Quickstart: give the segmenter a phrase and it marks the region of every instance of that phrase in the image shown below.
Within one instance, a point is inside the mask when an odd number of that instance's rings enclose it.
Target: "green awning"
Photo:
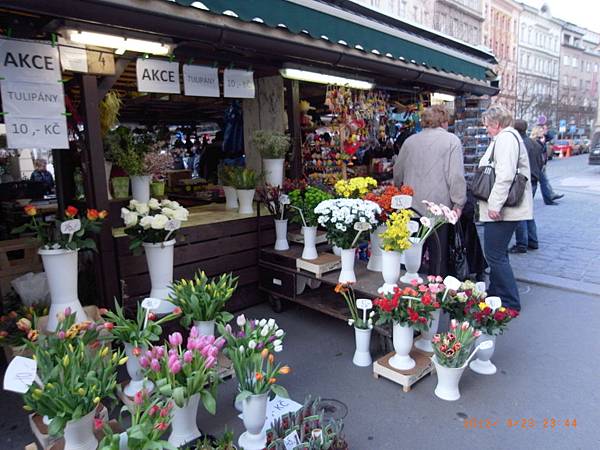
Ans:
[[[493,55],[488,54],[487,60],[466,54],[462,55],[456,50],[448,48],[444,49],[442,45],[433,41],[428,41],[418,36],[363,17],[359,20],[353,20],[343,13],[344,9],[335,8],[341,13],[335,16],[334,5],[323,3],[322,11],[302,5],[302,1],[276,0],[202,0],[201,2],[192,0],[173,0],[178,4],[207,10],[216,14],[225,14],[246,22],[259,22],[273,28],[285,28],[293,34],[307,34],[316,39],[326,39],[333,43],[363,50],[367,52],[402,60],[438,70],[457,74],[480,80],[486,80],[486,70],[490,67],[489,63],[493,62]],[[397,36],[403,34],[404,38]]]

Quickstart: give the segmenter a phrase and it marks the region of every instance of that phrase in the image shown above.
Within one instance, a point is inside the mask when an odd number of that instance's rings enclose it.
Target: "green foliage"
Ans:
[[[323,190],[310,186],[308,186],[305,190],[297,189],[289,192],[290,204],[293,208],[290,209],[291,217],[291,222],[303,225],[302,216],[307,226],[318,226],[318,216],[314,211],[318,204],[325,200],[333,198],[332,196]]]
[[[263,158],[268,159],[281,159],[285,158],[286,153],[290,145],[290,138],[285,134],[269,130],[256,130],[253,135],[253,142]]]
[[[223,434],[220,438],[216,439],[206,436],[202,439],[196,443],[196,450],[235,450],[236,448],[234,444],[234,433],[226,428]]]
[[[104,138],[105,154],[120,167],[124,170],[131,176],[136,176],[145,175],[147,172],[145,164],[145,155],[153,150],[152,144],[154,140],[153,136],[150,132],[134,133],[126,127],[121,126],[116,129],[108,132]]]
[[[237,189],[244,190],[255,189],[258,183],[258,176],[254,170],[240,166],[236,166],[231,168],[230,176],[231,176],[230,182],[233,187]]]

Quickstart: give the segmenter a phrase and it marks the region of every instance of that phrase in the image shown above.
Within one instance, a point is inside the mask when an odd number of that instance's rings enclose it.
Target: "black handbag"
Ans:
[[[469,276],[471,272],[468,263],[466,246],[462,227],[459,220],[454,226],[454,238],[449,250],[449,266],[450,271],[458,280],[466,280]]]
[[[473,195],[480,200],[488,201],[490,195],[496,179],[495,172],[493,165],[494,160],[495,142],[494,143],[489,161],[489,165],[480,167],[476,171],[473,179],[472,188]],[[520,158],[521,146],[517,136],[510,132],[517,141],[519,149],[516,172],[506,200],[503,206],[516,206],[520,204],[523,198],[528,179],[527,177],[520,173],[518,166]]]

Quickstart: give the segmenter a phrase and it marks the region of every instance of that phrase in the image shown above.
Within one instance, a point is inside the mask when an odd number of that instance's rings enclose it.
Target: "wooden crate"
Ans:
[[[44,270],[38,253],[39,244],[35,239],[29,238],[21,238],[10,240],[0,241],[0,297],[7,295],[11,288],[10,282],[21,275],[30,272],[40,272]]]
[[[428,355],[413,347],[409,355],[415,360],[416,364],[414,368],[410,370],[400,371],[390,366],[389,360],[395,353],[391,352],[376,361],[373,365],[373,373],[375,378],[383,377],[403,386],[403,392],[410,392],[411,386],[421,379],[435,370],[433,363]]]
[[[93,305],[82,307],[89,320],[96,322],[100,321],[102,317],[100,314],[98,306]],[[46,329],[47,324],[49,319],[48,316],[41,316],[38,320],[36,324],[36,329],[41,333],[49,333]]]
[[[341,259],[340,257],[330,253],[323,253],[313,260],[307,260],[300,258],[296,258],[296,265],[297,269],[313,273],[317,278],[321,278],[326,273],[341,269]]]
[[[304,244],[304,237],[301,231],[289,231],[287,237],[288,241],[297,243]],[[315,241],[316,245],[328,242],[327,241],[326,233],[321,230],[317,230],[317,233]]]

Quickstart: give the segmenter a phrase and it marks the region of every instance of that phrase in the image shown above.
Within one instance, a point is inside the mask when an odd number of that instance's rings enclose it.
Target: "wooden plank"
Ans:
[[[395,355],[395,352],[391,352],[380,358],[373,364],[373,372],[375,378],[383,377],[403,386],[403,392],[409,392],[412,386],[418,381],[434,371],[434,366],[429,356],[415,348],[410,351],[410,356],[414,359],[416,364],[414,368],[409,370],[399,370],[392,367],[389,363],[390,358]]]
[[[296,266],[298,270],[304,270],[312,273],[319,279],[326,273],[335,271],[341,268],[341,258],[331,253],[320,253],[316,259],[312,260],[308,260],[301,258],[296,258]]]

